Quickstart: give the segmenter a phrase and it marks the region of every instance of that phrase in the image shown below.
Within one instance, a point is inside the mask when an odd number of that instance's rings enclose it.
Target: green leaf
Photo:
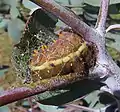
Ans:
[[[10,15],[12,19],[14,19],[18,17],[19,15],[20,17],[20,13],[19,10],[15,7],[11,7],[10,11]]]
[[[5,4],[10,5],[11,7],[14,6],[12,7],[17,7],[18,4],[18,0],[2,0],[2,3]]]
[[[100,0],[84,0],[84,3],[86,3],[93,6],[100,6]],[[110,4],[115,4],[120,3],[120,0],[110,0]]]
[[[47,112],[61,112],[65,109],[61,108],[57,107],[59,106],[46,105],[45,105],[38,103],[38,104],[40,108],[41,109]]]
[[[99,96],[98,96],[100,92],[101,91],[97,90],[93,92],[88,95],[84,98],[87,103],[88,103],[90,108],[100,108],[105,106],[106,105],[101,104],[99,100]]]
[[[77,6],[82,6],[82,5],[84,1],[85,0],[70,0],[72,5]]]
[[[10,110],[7,106],[4,106],[0,107],[0,112],[10,112]]]
[[[8,71],[8,69],[4,69],[6,70],[0,70],[0,77],[3,76],[6,71]]]
[[[54,0],[57,2],[61,4],[68,5],[69,5],[69,4],[68,0]]]
[[[37,9],[37,10],[33,12],[30,19],[27,21],[25,30],[19,43],[15,45],[14,51],[13,54],[14,61],[16,69],[17,70],[18,70],[20,75],[19,75],[23,80],[28,79],[28,74],[27,74],[29,70],[28,63],[28,62],[33,51],[33,49],[39,49],[44,43],[44,45],[48,45],[48,43],[52,42],[57,38],[59,37],[54,34],[54,28],[57,21],[57,18],[50,13],[47,12],[40,9]],[[17,27],[22,23],[19,23],[16,21],[12,23],[11,24],[9,28],[8,26],[8,34],[16,41],[18,41],[14,39],[20,38],[21,31],[20,33],[19,27]],[[16,27],[14,27],[13,26],[13,25],[16,26]],[[11,29],[12,27],[13,27],[13,29]],[[15,24],[15,22],[17,23]],[[17,26],[17,24],[19,25]]]
[[[109,47],[107,47],[108,52],[109,52],[113,59],[118,60],[120,61],[120,52],[118,52],[115,48]]]
[[[112,19],[116,20],[120,20],[120,14],[109,14]]]
[[[56,24],[57,27],[65,27],[67,25],[60,20],[58,20],[58,22]]]
[[[86,20],[91,21],[96,21],[97,19],[97,14],[93,14],[85,12],[84,11],[84,16]]]
[[[7,12],[8,14],[10,7],[9,5],[4,5],[6,4],[2,5],[4,4],[0,5],[0,11],[3,12]]]
[[[120,35],[119,34],[107,33],[107,37],[112,40],[115,40],[110,42],[108,44],[107,42],[107,46],[115,49],[120,52]]]
[[[1,18],[0,24],[0,28],[2,28],[7,29],[8,25],[8,22],[11,20],[7,19],[3,19]]]
[[[16,19],[12,19],[8,24],[8,32],[9,38],[10,36],[15,43],[19,41],[19,40],[22,35],[22,31],[24,30],[25,24],[23,21],[17,18]]]
[[[22,104],[23,107],[29,107],[30,105],[28,101],[24,101]]]
[[[25,7],[31,10],[35,9],[36,7],[36,9],[41,7],[37,5],[32,2],[27,0],[23,0],[23,2],[22,2]]]
[[[78,15],[82,15],[83,13],[83,8],[71,8],[71,9],[74,13]]]

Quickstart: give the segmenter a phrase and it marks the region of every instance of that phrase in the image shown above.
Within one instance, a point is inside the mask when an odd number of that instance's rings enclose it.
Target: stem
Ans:
[[[105,33],[105,28],[107,16],[108,12],[109,0],[101,0],[101,4],[98,17],[97,22],[95,27],[98,32],[103,36]]]
[[[110,25],[106,30],[106,32],[108,32],[113,29],[120,29],[120,24],[116,24],[114,25]]]
[[[93,109],[83,106],[72,104],[68,104],[63,106],[68,107],[72,108],[72,107],[76,109],[77,110],[82,111],[93,112],[97,112],[95,111],[97,110]]]

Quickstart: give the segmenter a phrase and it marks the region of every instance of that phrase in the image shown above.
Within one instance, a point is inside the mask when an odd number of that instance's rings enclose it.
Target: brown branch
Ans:
[[[0,106],[7,105],[5,104],[11,103],[15,101],[17,101],[21,99],[29,97],[37,94],[42,93],[48,90],[52,90],[60,87],[63,86],[70,84],[79,80],[81,80],[81,76],[78,74],[68,74],[70,75],[60,76],[53,77],[48,80],[42,80],[37,84],[36,85],[34,88],[30,88],[26,86],[27,87],[20,87],[6,91],[3,91],[0,95]]]
[[[101,0],[101,4],[98,17],[97,22],[95,27],[99,33],[103,36],[105,33],[105,28],[107,16],[108,12],[109,0]]]
[[[71,11],[60,5],[53,0],[29,0],[37,4],[43,8],[47,11],[50,12],[60,19],[69,26],[73,28],[72,29],[78,33],[79,34],[84,36],[86,33],[87,32],[92,29],[87,25],[87,24],[80,20],[80,18],[78,18],[78,16]]]
[[[13,102],[26,97],[27,96],[29,96],[30,90],[30,89],[26,87],[21,87],[23,88],[18,88],[6,91],[3,91],[0,95],[0,106],[2,106],[9,103]]]

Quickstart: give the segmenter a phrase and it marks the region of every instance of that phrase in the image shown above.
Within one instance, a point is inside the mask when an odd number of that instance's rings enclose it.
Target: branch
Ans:
[[[120,69],[116,63],[114,62],[112,58],[107,51],[105,45],[106,44],[105,41],[105,25],[107,17],[108,8],[109,2],[109,0],[101,0],[101,5],[99,13],[99,17],[96,24],[96,33],[92,32],[93,33],[89,32],[88,33],[86,37],[86,39],[88,35],[91,40],[91,42],[93,42],[96,46],[97,51],[96,52],[97,56],[96,57],[96,64],[91,74],[92,74],[92,78],[96,77],[100,78],[102,82],[103,82],[108,86],[104,87],[104,91],[107,91],[111,93],[119,98],[120,98]]]
[[[94,112],[104,112],[108,111],[109,112],[112,108],[113,110],[113,105],[115,108],[116,103],[111,103],[113,104],[110,104],[102,108],[95,109],[91,109],[91,108],[78,105],[72,104],[62,105],[65,107],[66,107],[64,111],[62,112],[67,112],[80,111]],[[70,111],[70,109],[71,109],[71,110]],[[115,110],[115,109],[114,108],[114,110]]]
[[[101,0],[101,4],[98,17],[97,22],[95,27],[98,32],[103,36],[105,33],[105,28],[107,16],[109,3],[109,0]]]
[[[116,25],[111,25],[106,29],[106,33],[113,29],[120,29],[120,24],[114,24]]]
[[[9,103],[19,100],[23,98],[25,98],[25,97],[30,95],[30,89],[26,87],[20,87],[22,88],[11,89],[13,90],[3,91],[0,95],[0,106],[2,106]]]
[[[96,110],[94,109],[92,109],[88,107],[78,105],[74,104],[64,104],[66,105],[62,105],[69,108],[73,108],[74,112],[76,110],[89,112],[96,112]],[[67,112],[67,110],[66,108],[64,112]],[[98,110],[98,112],[99,112],[99,111]]]
[[[38,94],[42,93],[48,90],[53,90],[62,86],[64,86],[80,80],[81,80],[81,76],[78,74],[73,74],[75,73],[63,76],[59,76],[53,77],[48,80],[49,79],[45,80],[41,80],[38,84],[37,83],[35,87],[31,88],[26,86],[27,87],[20,87],[6,91],[3,91],[0,95],[0,106],[7,105],[5,104],[11,103],[15,101],[17,101],[21,99],[22,99]]]
[[[87,32],[91,29],[87,24],[80,20],[80,18],[78,18],[78,16],[71,11],[60,5],[53,0],[29,0],[37,4],[43,8],[47,11],[50,12],[60,19],[69,26],[72,27],[73,30],[84,37],[84,36],[86,33]]]

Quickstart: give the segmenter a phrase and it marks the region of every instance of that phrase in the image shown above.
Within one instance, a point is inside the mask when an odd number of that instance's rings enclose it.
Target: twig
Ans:
[[[95,27],[98,32],[103,36],[105,33],[105,28],[107,16],[108,12],[109,0],[101,0],[101,6],[99,12],[98,19]]]
[[[106,29],[106,33],[113,29],[120,29],[120,24],[114,24],[116,25],[111,25]]]
[[[74,107],[73,108],[83,111],[82,110],[84,111],[91,112],[97,112],[95,111],[97,110],[93,109],[83,106],[72,104],[68,104],[64,106],[72,108],[70,107]]]
[[[76,110],[84,111],[91,112],[104,112],[108,111],[109,112],[112,108],[112,106],[116,105],[116,102],[113,102],[113,103],[101,108],[96,109],[92,109],[88,107],[78,105],[72,104],[65,105],[63,106],[68,107],[63,111],[66,112],[67,108],[73,108],[70,110],[74,110],[75,111]],[[69,112],[73,112],[73,111],[69,111]],[[115,110],[115,109],[114,108],[114,110]]]

